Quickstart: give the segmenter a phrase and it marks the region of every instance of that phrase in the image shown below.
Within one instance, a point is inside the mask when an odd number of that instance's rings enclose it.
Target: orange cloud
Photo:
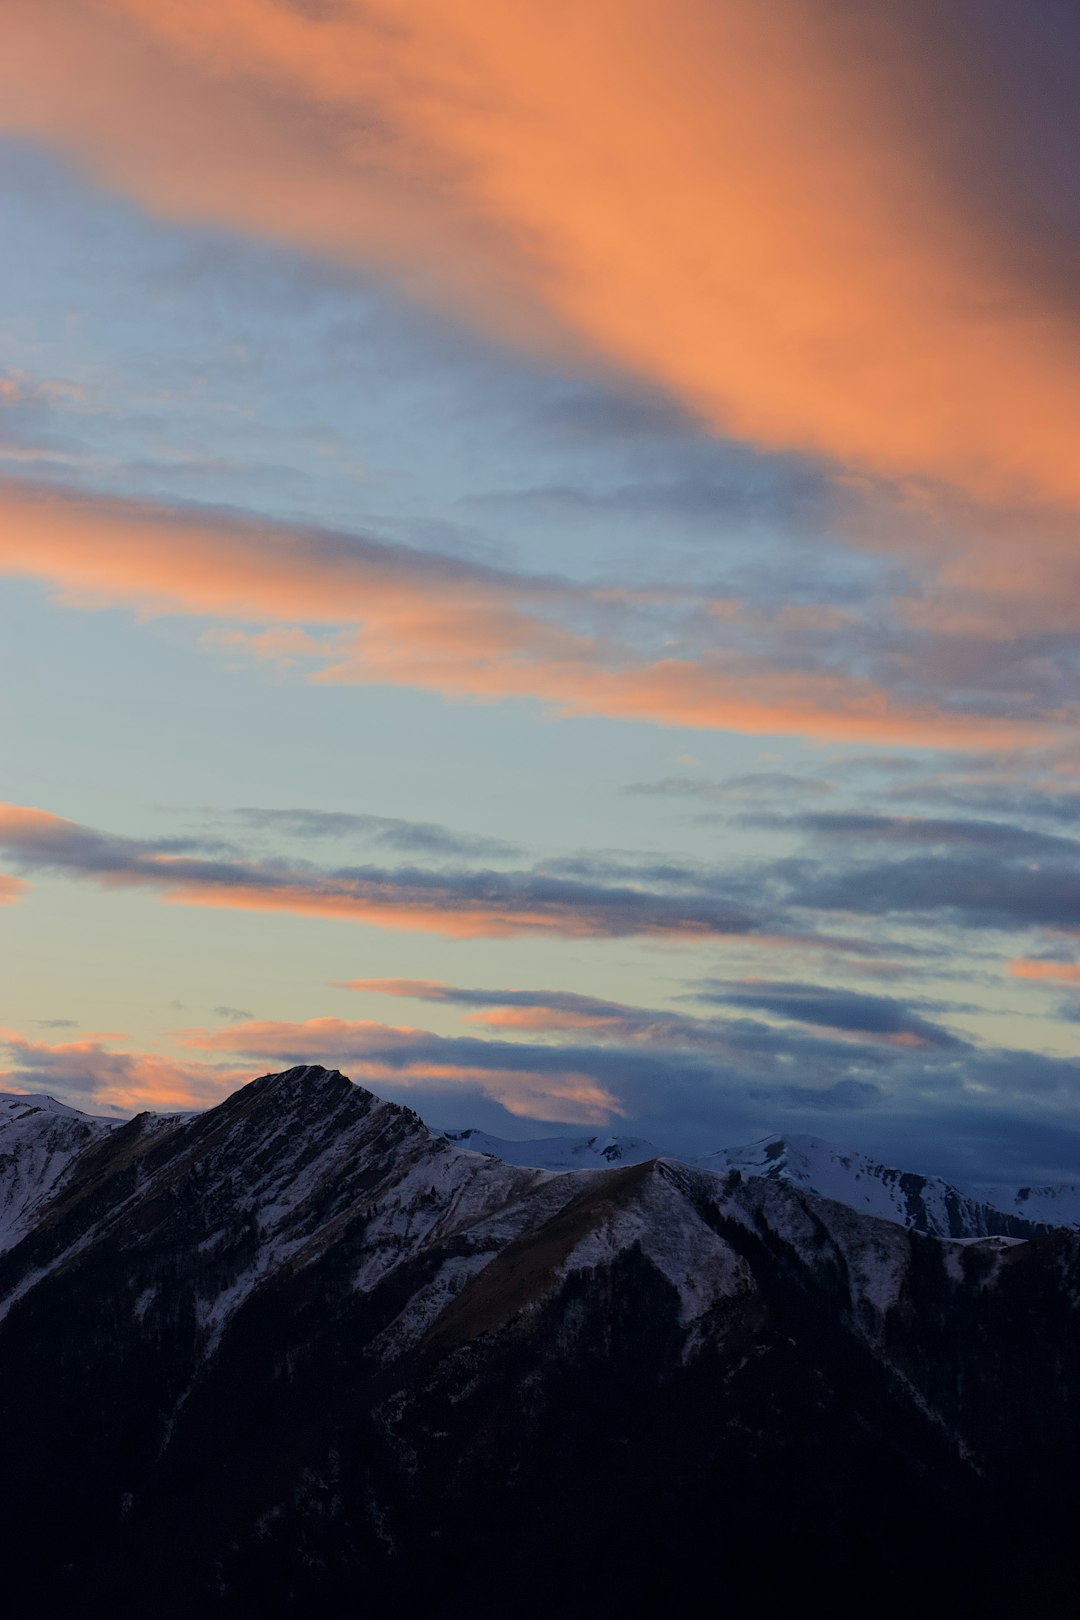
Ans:
[[[478,1011],[466,1015],[465,1021],[492,1029],[539,1033],[571,1031],[608,1031],[621,1037],[626,1035],[626,1019],[621,1009],[614,1013],[574,1010],[558,1008],[505,1006]]]
[[[670,1050],[694,1048],[730,1056],[738,1050],[738,1031],[725,1019],[611,1002],[567,991],[467,989],[440,981],[358,980],[341,982],[338,987],[399,996],[475,1009],[464,1013],[464,1022],[494,1032],[561,1037],[588,1033],[601,1044],[610,1039],[622,1045],[658,1046]],[[901,1004],[890,1004],[874,997],[851,996],[854,1012],[877,1012],[877,1021],[848,1025],[843,1020],[844,1009],[829,1009],[829,990],[822,990],[818,1008],[808,1007],[807,1034],[823,1041],[843,1039],[855,1043],[878,1042],[902,1048],[932,1049],[941,1044],[942,1031],[936,1027],[884,1028],[891,1012],[894,1022],[906,1012]],[[750,1008],[782,1018],[800,1014],[797,1002],[785,1012],[782,996],[774,1001],[769,992],[777,988],[771,981],[745,977],[734,988],[733,1002],[737,1007],[740,993],[761,985],[766,1004]]]
[[[199,1109],[218,1102],[250,1077],[246,1069],[195,1061],[178,1062],[156,1054],[111,1049],[95,1038],[53,1044],[33,1041],[16,1031],[0,1028],[0,1045],[7,1049],[10,1068],[0,1069],[0,1088],[11,1083],[24,1090],[57,1092],[77,1107],[92,1111],[98,1106],[126,1112]]]
[[[1033,959],[1016,959],[1009,964],[1009,970],[1012,975],[1024,979],[1049,981],[1065,983],[1080,983],[1080,963],[1069,963],[1056,961]]]
[[[170,903],[235,910],[285,912],[301,915],[336,919],[413,932],[436,933],[452,939],[508,938],[538,934],[570,939],[597,939],[625,933],[680,938],[705,938],[715,936],[718,928],[706,919],[678,915],[674,907],[669,915],[653,919],[643,912],[621,924],[608,913],[600,915],[574,900],[516,904],[511,896],[497,903],[465,894],[423,893],[421,885],[389,882],[345,885],[337,893],[329,883],[322,889],[297,883],[288,885],[226,884],[181,884],[163,897]]]
[[[363,539],[298,530],[253,519],[209,517],[183,509],[0,481],[0,573],[45,581],[72,607],[128,606],[142,615],[175,613],[285,625],[284,639],[230,634],[227,645],[277,656],[321,657],[327,662],[312,678],[326,683],[397,684],[466,699],[534,698],[553,705],[563,715],[596,715],[692,728],[806,736],[819,740],[982,748],[1024,745],[1049,740],[1063,716],[1020,720],[970,712],[955,713],[927,702],[900,700],[865,677],[820,669],[784,670],[740,656],[721,641],[696,655],[648,660],[634,650],[631,625],[621,638],[568,629],[556,615],[585,616],[612,610],[612,594],[463,564],[453,559]],[[298,631],[297,620],[350,629],[322,643]]]
[[[362,1076],[368,1083],[436,1089],[464,1085],[474,1086],[515,1116],[579,1124],[602,1125],[611,1123],[615,1117],[625,1117],[627,1112],[610,1091],[586,1074],[571,1072],[533,1072],[525,1068],[474,1068],[467,1065],[431,1063],[421,1064],[404,1072],[397,1068],[371,1063],[362,1066]]]
[[[503,331],[549,350],[556,336],[669,387],[720,430],[762,445],[808,450],[887,475],[925,474],[995,498],[1017,488],[1074,507],[1080,497],[1076,314],[1019,248],[995,196],[976,197],[963,163],[990,121],[967,70],[949,78],[948,98],[931,76],[942,32],[926,9],[823,7],[810,0],[597,0],[569,9],[546,1],[340,0],[333,8],[289,6],[278,0],[13,0],[6,12],[0,114],[4,127],[56,144],[166,217],[208,220],[397,274],[424,297],[452,301]]]
[[[29,884],[23,880],[7,874],[0,873],[0,905],[16,903],[23,895],[29,891]]]

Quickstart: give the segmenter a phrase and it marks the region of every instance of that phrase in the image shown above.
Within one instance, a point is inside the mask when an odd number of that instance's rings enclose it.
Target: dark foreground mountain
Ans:
[[[568,1175],[521,1167],[454,1147],[411,1114],[320,1068],[263,1077],[200,1116],[139,1119],[43,1150],[56,1121],[44,1102],[19,1114],[21,1195],[0,1260],[0,1522],[5,1536],[0,1591],[13,1620],[74,1615],[113,1620],[257,1617],[691,1615],[834,1617],[1075,1615],[1080,1403],[1080,1234],[945,1241],[853,1210],[779,1178],[655,1160]]]

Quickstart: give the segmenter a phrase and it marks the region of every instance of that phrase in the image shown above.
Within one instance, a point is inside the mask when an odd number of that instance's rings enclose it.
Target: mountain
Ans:
[[[1080,1227],[1080,1184],[1044,1184],[1006,1188],[995,1186],[971,1187],[972,1195],[996,1207],[1027,1220],[1054,1226]]]
[[[1057,1185],[1012,1190],[995,1187],[962,1189],[939,1178],[893,1168],[810,1135],[768,1135],[745,1147],[720,1150],[684,1161],[723,1176],[736,1169],[743,1175],[782,1180],[858,1210],[938,1237],[977,1238],[992,1236],[1032,1237],[1055,1226],[1080,1225],[1080,1187]],[[441,1132],[454,1145],[513,1164],[563,1172],[639,1163],[661,1156],[653,1144],[641,1138],[599,1135],[514,1141],[472,1129]]]
[[[0,1093],[0,1254],[19,1241],[33,1221],[36,1213],[54,1192],[78,1155],[114,1123],[80,1113],[48,1095],[21,1095]]]
[[[520,1141],[499,1138],[474,1128],[460,1130],[444,1130],[441,1134],[458,1148],[487,1155],[515,1165],[557,1171],[605,1168],[621,1164],[632,1165],[659,1157],[658,1149],[645,1139],[625,1136],[597,1135],[578,1137],[557,1137]]]
[[[989,1196],[963,1190],[940,1179],[885,1166],[859,1153],[843,1151],[823,1139],[807,1135],[772,1135],[741,1148],[720,1150],[695,1160],[700,1167],[725,1174],[736,1168],[743,1174],[784,1181],[866,1213],[939,1237],[966,1238],[1000,1236],[1032,1237],[1050,1225],[1068,1223],[1053,1218],[1053,1196],[999,1205]],[[1069,1203],[1063,1199],[1054,1213],[1064,1216]],[[1042,1189],[1046,1195],[1066,1189]],[[1079,1199],[1072,1207],[1080,1214]]]
[[[0,1261],[0,1519],[5,1531],[2,1589],[8,1613],[31,1620],[78,1614],[92,1620],[289,1620],[393,1615],[566,1617],[701,1612],[702,1596],[743,1620],[757,1616],[1062,1615],[1074,1613],[1080,1429],[1080,1234],[947,1241],[850,1208],[783,1179],[657,1159],[568,1174],[507,1163],[460,1147],[331,1070],[304,1066],[257,1080],[196,1116],[146,1116],[91,1131]]]

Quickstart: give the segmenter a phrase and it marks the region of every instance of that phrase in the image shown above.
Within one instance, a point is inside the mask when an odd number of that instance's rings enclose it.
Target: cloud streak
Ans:
[[[498,1031],[553,1035],[589,1033],[593,1038],[673,1048],[692,1048],[735,1056],[757,1045],[762,1031],[728,1017],[703,1017],[624,1004],[564,991],[462,988],[437,981],[359,979],[342,982],[338,987],[472,1009],[468,1019]],[[813,984],[746,980],[702,980],[687,999],[772,1016],[846,1035],[915,1048],[959,1049],[965,1042],[898,999]]]
[[[183,852],[183,840],[149,841],[103,834],[40,809],[0,805],[0,845],[29,869],[95,881],[107,888],[143,888],[179,904],[251,911],[286,912],[438,934],[452,938],[494,938],[535,935],[577,940],[642,936],[675,941],[744,936],[761,929],[762,917],[716,894],[694,895],[684,887],[621,883],[556,876],[537,868],[526,871],[385,869],[370,866],[328,869],[309,864],[213,858]]]
[[[806,983],[710,980],[696,988],[697,998],[724,1006],[743,1008],[820,1028],[839,1031],[849,1035],[879,1039],[901,1046],[949,1048],[964,1044],[941,1025],[928,1020],[895,998]]]
[[[759,640],[753,652],[740,651],[729,624],[733,603],[718,615],[695,608],[692,624],[646,619],[636,594],[503,571],[359,536],[293,528],[240,514],[111,498],[10,480],[0,482],[0,573],[45,582],[62,604],[85,609],[126,606],[144,617],[169,613],[256,623],[312,624],[323,633],[304,642],[317,682],[408,686],[457,699],[535,698],[565,715],[596,715],[672,726],[853,741],[966,748],[1032,745],[1052,738],[1063,716],[956,709],[836,667],[836,660],[804,656],[795,667]],[[229,631],[226,644],[264,656],[259,632]],[[680,650],[642,657],[641,646],[651,641]],[[289,633],[289,661],[298,646]]]
[[[311,840],[355,838],[382,847],[439,858],[463,857],[505,859],[521,855],[521,846],[505,839],[457,832],[440,824],[358,813],[316,810],[308,808],[270,809],[247,807],[234,812],[236,818],[249,827]]]

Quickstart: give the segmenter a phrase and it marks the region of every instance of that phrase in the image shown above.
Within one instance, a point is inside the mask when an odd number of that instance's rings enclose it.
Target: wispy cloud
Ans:
[[[464,988],[433,981],[360,979],[341,982],[340,988],[475,1009],[468,1018],[492,1029],[554,1035],[590,1033],[595,1039],[707,1050],[732,1056],[747,1049],[748,1035],[745,1025],[729,1017],[706,1017],[625,1004],[564,991]],[[776,981],[714,980],[699,981],[683,999],[777,1017],[858,1037],[914,1047],[957,1048],[966,1043],[903,1000],[821,985]],[[753,1045],[761,1038],[757,1029],[748,1038]]]
[[[898,999],[827,986],[792,982],[730,981],[707,980],[695,988],[696,998],[729,1007],[748,1009],[821,1028],[888,1041],[900,1045],[946,1048],[966,1044],[940,1024],[929,1020]]]
[[[834,792],[832,784],[825,778],[799,775],[789,771],[760,771],[735,775],[725,780],[680,776],[669,776],[656,781],[629,784],[625,790],[628,794],[644,796],[702,799],[715,804],[736,806],[749,803],[757,807],[777,796],[785,800],[802,797],[820,798]]]
[[[828,841],[924,849],[955,850],[1034,860],[1046,856],[1070,859],[1080,858],[1080,841],[1002,821],[971,817],[951,818],[916,816],[893,816],[861,811],[810,812],[782,815],[760,810],[739,815],[743,824],[788,830]]]
[[[522,855],[522,846],[501,838],[458,832],[441,824],[359,813],[301,808],[287,809],[267,809],[244,807],[233,813],[246,826],[310,840],[339,839],[359,840],[373,845],[431,857],[508,859]]]
[[[762,929],[763,918],[735,900],[725,901],[719,892],[698,895],[671,884],[620,883],[558,876],[539,868],[516,871],[357,867],[326,869],[307,863],[210,858],[184,849],[198,846],[198,840],[143,840],[100,833],[42,810],[4,805],[0,809],[0,845],[27,868],[96,881],[107,888],[147,888],[178,904],[295,913],[466,938],[542,935],[579,939],[642,936],[675,941],[740,936]]]
[[[287,527],[247,514],[125,500],[9,480],[0,484],[0,573],[46,581],[68,607],[126,606],[144,616],[170,614],[289,627],[286,643],[254,644],[255,654],[316,659],[312,680],[333,684],[387,684],[433,691],[452,698],[536,698],[565,715],[596,715],[674,726],[855,741],[969,748],[1036,744],[1054,736],[1062,716],[951,709],[929,693],[897,692],[808,649],[793,667],[791,631],[781,619],[741,652],[731,627],[744,609],[727,602],[722,614],[677,598],[686,622],[652,622],[658,606],[629,591],[508,572],[361,536]],[[292,636],[298,623],[339,628],[326,639]],[[247,632],[228,633],[234,652],[249,645]]]

